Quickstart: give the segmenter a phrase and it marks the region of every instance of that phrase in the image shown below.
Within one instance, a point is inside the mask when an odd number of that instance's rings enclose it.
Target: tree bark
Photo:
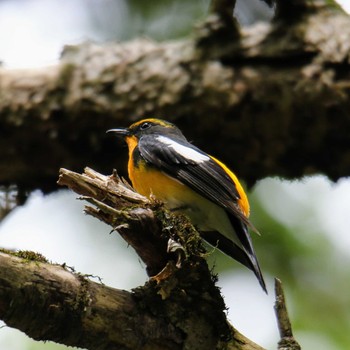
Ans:
[[[103,45],[87,44],[65,48],[60,63],[54,66],[33,70],[0,70],[0,184],[17,184],[20,188],[52,190],[57,171],[62,166],[79,171],[87,165],[108,173],[115,167],[125,169],[125,152],[104,134],[106,129],[120,125],[126,125],[141,117],[161,117],[177,123],[190,140],[223,160],[250,184],[261,178],[275,175],[292,178],[308,174],[323,173],[335,180],[350,173],[350,154],[348,135],[350,124],[349,82],[350,18],[338,9],[324,5],[317,6],[312,2],[297,1],[298,5],[291,11],[280,6],[280,13],[271,24],[259,25],[242,30],[240,34],[232,37],[215,15],[210,16],[206,22],[198,27],[192,38],[175,42],[156,43],[148,40],[136,40],[127,43]]]
[[[141,303],[137,303],[136,298],[137,294],[111,288],[91,281],[85,276],[76,273],[70,272],[64,267],[36,261],[29,261],[1,253],[0,258],[1,269],[0,274],[0,294],[1,300],[0,317],[10,326],[21,330],[34,339],[39,340],[50,340],[67,345],[90,349],[180,349],[180,344],[183,340],[183,334],[176,328],[146,311],[142,312]]]

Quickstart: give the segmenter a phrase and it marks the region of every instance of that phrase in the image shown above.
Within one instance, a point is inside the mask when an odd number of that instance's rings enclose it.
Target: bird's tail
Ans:
[[[247,254],[250,266],[248,266],[254,273],[258,280],[262,288],[266,294],[268,293],[267,291],[266,284],[263,277],[260,266],[258,262],[257,258],[254,252],[253,252],[254,254],[253,255],[249,254]]]
[[[247,226],[243,223],[237,220],[233,225],[239,239],[242,243],[242,247],[240,247],[231,240],[225,236],[217,232],[201,232],[202,237],[210,244],[215,247],[216,247],[224,253],[229,256],[236,260],[253,271],[259,282],[263,290],[267,293],[267,289],[257,258],[252,245],[251,239],[248,232]]]

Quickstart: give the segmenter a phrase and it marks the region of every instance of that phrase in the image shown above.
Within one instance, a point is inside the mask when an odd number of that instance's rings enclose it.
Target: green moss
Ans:
[[[16,251],[3,248],[0,248],[0,252],[6,254],[15,256],[16,252]]]
[[[87,275],[78,274],[78,276],[80,283],[80,288],[74,303],[73,304],[73,308],[76,310],[80,310],[85,311],[87,304],[88,306],[91,302],[91,298],[89,290],[89,286],[90,282],[87,277],[89,276]]]
[[[161,318],[167,319],[169,323],[188,336],[195,332],[194,337],[202,335],[210,332],[219,344],[224,344],[223,340],[230,339],[231,333],[226,320],[226,307],[220,293],[219,288],[215,286],[216,277],[211,274],[204,259],[198,258],[189,260],[182,264],[181,268],[173,268],[169,274],[165,274],[164,279],[161,275],[158,280],[151,280],[142,287],[137,288],[133,290],[133,296],[139,308],[144,312],[148,312],[152,315]],[[186,338],[185,344],[192,344],[195,340]]]
[[[160,221],[162,229],[162,233],[169,239],[170,238],[180,243],[183,247],[187,258],[191,256],[202,256],[205,254],[205,250],[202,245],[201,238],[198,232],[187,217],[185,215],[178,213],[173,213],[167,210],[162,206],[156,206],[152,208],[154,210],[156,218]]]
[[[48,263],[49,261],[41,254],[36,252],[24,250],[20,250],[15,253],[15,256],[22,258],[28,261],[32,261],[39,262]]]
[[[24,259],[29,262],[30,261],[41,262],[46,263],[50,262],[41,254],[36,252],[25,250],[20,250],[18,251],[1,248],[0,251],[1,252],[10,255],[20,258]]]

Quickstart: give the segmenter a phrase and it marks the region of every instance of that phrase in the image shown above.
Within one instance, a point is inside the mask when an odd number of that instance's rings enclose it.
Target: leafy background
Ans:
[[[219,274],[219,283],[229,309],[228,314],[231,321],[242,333],[268,349],[276,348],[278,335],[273,308],[273,279],[276,275],[283,281],[295,334],[303,349],[340,350],[350,348],[350,271],[350,182],[347,178],[334,183],[322,176],[314,176],[291,182],[275,178],[268,178],[257,183],[249,193],[252,206],[252,220],[262,235],[252,237],[267,281],[269,292],[268,297],[262,292],[253,274],[218,252],[213,253],[209,260]],[[190,35],[193,25],[205,17],[209,1],[160,0],[149,2],[138,0],[1,0],[0,5],[0,59],[5,67],[12,68],[27,67],[37,67],[56,63],[63,45],[79,43],[86,40],[101,42],[130,40],[135,37],[142,36],[158,40],[174,40]],[[144,283],[146,279],[144,268],[135,254],[117,234],[109,234],[110,228],[83,214],[83,204],[75,199],[75,195],[64,189],[45,196],[39,191],[33,192],[25,205],[12,211],[0,224],[0,247],[34,250],[40,252],[53,262],[66,263],[81,272],[100,276],[104,283],[119,288],[130,289]],[[67,347],[51,343],[34,342],[22,333],[4,325],[0,329],[0,349],[17,350],[59,350]],[[259,20],[269,21],[273,12],[262,2],[251,0],[240,0],[236,9],[236,15],[243,25],[249,25]],[[233,158],[229,165],[239,176],[239,158]],[[349,0],[341,3],[346,8],[350,8]]]

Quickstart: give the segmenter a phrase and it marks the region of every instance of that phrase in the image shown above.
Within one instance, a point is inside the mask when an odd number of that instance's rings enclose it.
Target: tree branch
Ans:
[[[131,293],[113,289],[91,281],[84,276],[68,270],[63,266],[49,264],[40,256],[33,254],[21,254],[21,258],[2,253],[0,257],[0,316],[9,326],[18,328],[33,338],[39,340],[51,340],[68,345],[92,349],[193,349],[210,350],[223,348],[243,350],[262,350],[262,348],[247,339],[227,323],[224,303],[219,290],[215,285],[216,277],[211,274],[206,263],[198,234],[184,217],[167,213],[159,203],[150,201],[136,193],[114,175],[107,177],[88,169],[81,175],[62,169],[58,183],[68,185],[91,202],[96,207],[87,207],[87,213],[92,214],[117,229],[123,237],[138,253],[147,266],[149,274],[157,273],[142,287],[135,289]],[[177,249],[167,251],[169,239]],[[144,225],[146,215],[147,225]]]
[[[115,289],[89,280],[86,276],[70,271],[66,267],[36,260],[33,253],[32,261],[0,252],[0,317],[8,326],[17,328],[36,340],[50,340],[67,345],[90,349],[133,349],[174,350],[184,349],[186,345],[197,344],[190,349],[214,349],[215,345],[205,343],[212,340],[212,334],[200,334],[201,328],[208,327],[201,319],[194,319],[198,314],[194,308],[182,313],[189,306],[191,295],[183,295],[181,300],[172,300],[162,301],[154,282],[147,283],[144,287],[140,287],[131,292]],[[228,349],[249,350],[263,350],[232,328],[232,338],[228,343]],[[172,324],[173,314],[170,319],[165,318],[175,310],[172,304],[185,302],[185,306],[176,317],[184,317],[180,324]],[[185,333],[192,331],[195,323],[199,330],[192,335]],[[216,322],[215,315],[209,316],[208,321]],[[185,338],[201,336],[195,339]]]
[[[300,350],[301,348],[297,341],[295,339],[293,335],[291,323],[288,315],[285,298],[283,290],[281,281],[275,277],[275,296],[276,294],[275,311],[279,330],[281,339],[278,344],[278,350]]]
[[[136,349],[141,338],[134,336],[135,324],[142,321],[149,332],[153,327],[158,330],[159,338],[165,337],[176,339],[182,337],[170,326],[164,329],[154,318],[146,323],[146,316],[138,313],[138,308],[131,294],[125,291],[113,289],[90,281],[82,275],[70,272],[65,267],[38,261],[31,261],[6,254],[0,252],[0,300],[0,316],[8,326],[17,328],[36,340],[50,340],[68,345],[91,349],[106,349],[114,346],[123,349]]]
[[[226,308],[219,289],[215,285],[216,277],[211,274],[204,258],[206,254],[202,247],[199,235],[185,217],[167,212],[159,202],[142,197],[116,175],[105,176],[87,168],[82,175],[61,168],[58,183],[69,187],[94,206],[85,207],[86,212],[112,226],[134,248],[146,265],[150,280],[143,286],[128,292],[115,289],[90,281],[87,276],[76,273],[64,265],[52,265],[40,254],[29,252],[14,253],[2,250],[0,254],[0,316],[9,326],[17,328],[36,340],[51,340],[63,344],[91,349],[142,349],[167,350],[192,349],[209,350],[225,348],[235,350],[264,350],[241,334],[228,323],[225,312]],[[276,310],[282,337],[280,345],[291,344],[292,334],[281,285],[276,286]]]
[[[202,43],[203,33],[199,30],[197,35],[190,40],[159,44],[144,40],[136,40],[128,43],[104,45],[87,44],[65,48],[60,65],[34,70],[0,70],[0,148],[0,184],[15,183],[25,188],[52,189],[57,169],[62,166],[77,170],[88,164],[106,173],[113,167],[124,168],[125,159],[117,154],[117,146],[103,134],[110,127],[127,124],[142,116],[163,117],[177,123],[188,137],[199,145],[228,163],[243,178],[250,184],[266,176],[277,175],[291,178],[314,173],[323,173],[335,180],[350,173],[350,152],[347,146],[350,123],[349,83],[350,19],[343,12],[322,5],[291,22],[280,19],[267,26],[256,26],[243,31],[240,40],[232,40],[230,44],[207,51]]]

